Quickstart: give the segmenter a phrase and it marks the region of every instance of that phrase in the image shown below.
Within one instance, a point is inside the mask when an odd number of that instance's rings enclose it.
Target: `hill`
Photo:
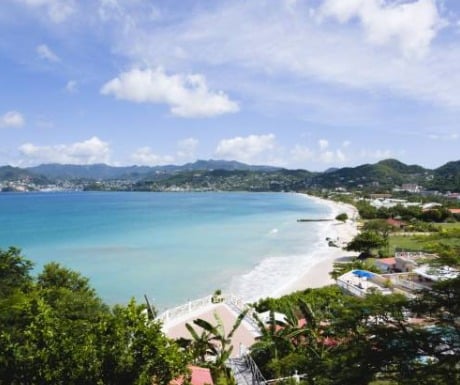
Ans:
[[[434,176],[432,180],[428,186],[441,191],[460,191],[460,161],[452,161],[434,170]]]
[[[346,167],[316,175],[313,179],[313,183],[318,186],[331,188],[340,186],[350,188],[370,186],[379,187],[391,187],[405,183],[415,183],[422,184],[432,172],[432,171],[417,165],[407,165],[395,159],[387,159],[374,164],[366,164],[355,167]]]
[[[347,189],[363,189],[367,191],[388,191],[397,186],[409,183],[417,184],[427,189],[460,192],[460,161],[452,161],[434,170],[426,169],[417,165],[407,165],[395,159],[387,159],[373,164],[365,164],[355,167],[331,168],[323,172],[310,172],[306,170],[291,170],[269,166],[255,166],[235,161],[213,160],[200,160],[182,165],[113,167],[105,164],[79,165],[48,164],[22,169],[9,166],[0,167],[0,181],[9,181],[26,180],[39,184],[68,182],[85,186],[90,189],[106,189],[109,184],[111,190],[125,190],[162,191],[172,189],[231,190],[264,191],[293,191],[314,188],[332,188],[343,187]]]
[[[197,160],[196,162],[178,166],[174,165],[156,166],[152,167],[144,166],[138,166],[116,167],[103,164],[79,165],[46,164],[28,168],[26,170],[36,175],[42,175],[51,179],[82,180],[106,180],[123,179],[136,181],[137,180],[146,178],[150,179],[158,177],[165,174],[171,174],[183,172],[196,171],[228,170],[235,171],[272,171],[279,170],[279,168],[268,166],[254,166],[234,161],[212,160]]]

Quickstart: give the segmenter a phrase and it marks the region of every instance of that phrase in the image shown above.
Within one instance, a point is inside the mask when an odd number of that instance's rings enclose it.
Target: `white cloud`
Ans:
[[[42,59],[52,62],[60,62],[60,58],[45,44],[41,44],[36,47],[36,51],[39,57]]]
[[[30,143],[25,143],[19,147],[20,153],[28,159],[28,163],[50,163],[73,164],[84,164],[105,163],[109,163],[110,159],[110,147],[109,143],[102,141],[97,137],[93,137],[87,140],[70,144],[62,144],[47,146],[40,146]]]
[[[331,164],[343,164],[348,158],[346,154],[340,149],[332,150],[334,149],[329,149],[329,143],[326,139],[322,139],[318,141],[319,149],[318,151],[313,150],[306,146],[297,145],[290,151],[291,159],[291,163],[296,164],[302,164],[302,162],[320,163]]]
[[[365,149],[360,152],[361,159],[362,158],[374,160],[381,160],[385,159],[392,158],[395,156],[394,152],[390,150],[384,150],[380,149],[372,150]]]
[[[360,30],[362,22],[356,15],[350,23],[339,24],[334,21],[318,23],[318,18],[308,13],[311,2],[297,1],[296,12],[287,11],[284,0],[270,2],[225,2],[209,11],[198,12],[166,28],[158,28],[144,24],[139,28],[116,33],[116,52],[138,63],[164,63],[169,68],[180,69],[194,67],[215,69],[214,76],[224,89],[244,90],[246,96],[261,102],[280,94],[292,106],[289,96],[297,95],[300,102],[316,111],[315,100],[336,100],[335,105],[322,103],[321,119],[330,119],[337,114],[336,108],[346,103],[354,108],[361,101],[371,102],[369,94],[375,95],[377,101],[390,95],[445,106],[460,107],[460,75],[457,69],[460,58],[460,48],[450,28],[443,29],[444,35],[439,39],[433,39],[444,21],[433,0],[421,0],[409,3],[405,2],[379,2],[377,7],[376,0],[362,0],[373,4],[377,10],[377,22],[389,21],[388,32],[382,32],[381,39],[388,39],[386,46],[371,44]],[[431,46],[424,57],[401,56],[401,49],[420,53]],[[356,0],[337,0],[337,4],[355,4]],[[377,39],[381,28],[374,27],[372,36]],[[179,57],[174,53],[176,47],[181,47],[183,55]],[[363,113],[353,115],[359,120]],[[419,26],[418,11],[422,17]],[[277,104],[282,106],[280,97]],[[282,92],[288,87],[290,92]],[[352,97],[342,97],[346,93]]]
[[[318,144],[321,150],[325,150],[329,146],[329,142],[328,141],[324,139],[320,139],[318,142]]]
[[[166,155],[166,156],[155,154],[150,147],[147,146],[137,149],[134,154],[132,154],[131,158],[134,163],[138,165],[154,166],[170,164],[174,162],[174,157]]]
[[[78,91],[77,82],[74,80],[69,80],[67,83],[65,88],[68,93],[76,93]]]
[[[224,139],[219,142],[215,151],[215,155],[220,158],[224,159],[237,160],[245,162],[252,162],[261,160],[263,155],[267,155],[276,150],[276,138],[274,134],[268,134],[264,135],[250,135],[246,137],[236,137],[229,139]]]
[[[167,75],[161,67],[154,69],[135,69],[123,73],[106,83],[101,89],[102,95],[112,95],[119,99],[142,103],[164,103],[170,105],[171,114],[182,117],[209,117],[229,113],[237,112],[239,108],[237,103],[230,100],[226,94],[221,91],[215,92],[208,89],[205,78],[201,74],[182,75],[184,74]]]
[[[20,113],[16,111],[9,111],[4,114],[4,115],[0,116],[0,127],[21,127],[25,124],[25,120],[21,113]]]
[[[311,150],[311,149],[305,146],[299,145],[295,145],[293,149],[290,152],[291,157],[293,161],[293,163],[298,164],[299,162],[303,162],[312,160],[315,156],[315,152]]]
[[[351,141],[347,140],[345,140],[344,142],[343,140],[342,147],[346,148],[350,146],[351,145]]]
[[[399,1],[365,0],[325,0],[321,9],[322,15],[336,18],[339,22],[345,23],[357,17],[365,30],[368,41],[379,45],[392,43],[396,41],[406,56],[415,55],[419,56],[426,53],[438,30],[444,26],[446,22],[439,15],[435,0],[418,0],[414,2],[406,3]]]
[[[178,146],[177,157],[182,159],[191,160],[195,158],[196,150],[198,146],[199,142],[197,139],[193,138],[187,138],[178,142]]]
[[[76,11],[76,5],[74,0],[15,0],[33,9],[43,9],[47,12],[48,16],[53,22],[58,23],[62,23]]]

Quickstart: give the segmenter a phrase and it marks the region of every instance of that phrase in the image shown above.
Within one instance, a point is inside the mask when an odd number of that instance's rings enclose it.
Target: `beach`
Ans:
[[[311,196],[306,196],[310,199],[328,206],[332,212],[330,217],[334,218],[341,213],[346,213],[349,219],[344,223],[336,220],[329,222],[320,230],[324,238],[324,245],[319,246],[313,253],[315,263],[311,265],[305,270],[301,276],[287,283],[273,292],[271,296],[277,297],[308,288],[316,288],[336,283],[328,274],[332,271],[334,262],[346,256],[355,256],[356,253],[346,251],[342,249],[358,232],[356,222],[358,215],[357,209],[352,205]],[[328,238],[335,242],[339,247],[329,247],[326,238]]]

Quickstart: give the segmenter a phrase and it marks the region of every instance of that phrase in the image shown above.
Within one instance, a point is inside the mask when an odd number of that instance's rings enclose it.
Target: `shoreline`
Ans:
[[[317,288],[336,283],[329,275],[333,268],[333,265],[336,260],[345,256],[356,255],[355,253],[345,251],[341,248],[352,239],[358,232],[356,221],[358,217],[358,210],[352,205],[325,199],[314,196],[298,193],[309,199],[330,207],[331,215],[334,219],[320,230],[320,235],[324,240],[324,246],[320,246],[317,250],[313,251],[311,255],[316,262],[313,264],[299,276],[270,293],[269,297],[278,297],[309,288]],[[343,212],[347,214],[349,219],[344,223],[335,220],[336,216]],[[336,242],[339,247],[329,247],[326,240],[327,237]]]

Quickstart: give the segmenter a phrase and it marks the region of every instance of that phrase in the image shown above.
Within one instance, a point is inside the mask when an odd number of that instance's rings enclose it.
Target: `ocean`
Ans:
[[[73,192],[69,193],[0,193],[0,249],[16,246],[21,248],[24,256],[35,263],[34,273],[39,272],[44,264],[55,261],[86,276],[103,300],[111,304],[128,302],[132,296],[141,301],[146,293],[159,311],[164,309],[213,292],[217,289],[231,291],[249,301],[270,295],[273,291],[298,275],[314,262],[312,253],[320,244],[324,244],[324,223],[298,223],[297,218],[319,218],[331,216],[331,208],[300,194],[281,193],[212,193]]]

